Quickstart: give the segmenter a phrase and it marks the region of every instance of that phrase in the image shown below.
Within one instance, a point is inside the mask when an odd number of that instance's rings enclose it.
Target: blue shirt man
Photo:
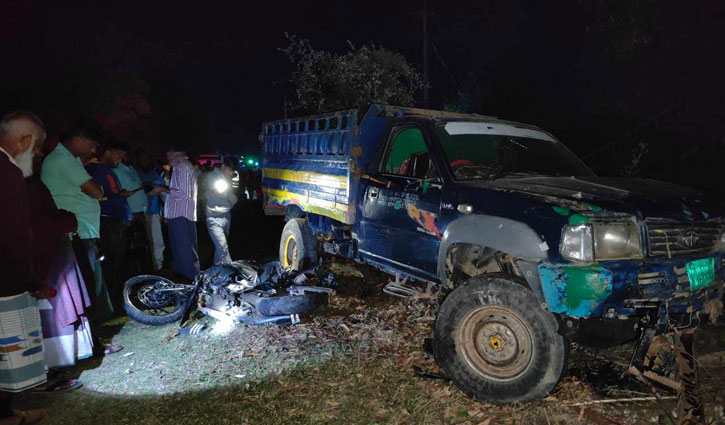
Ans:
[[[148,171],[144,171],[140,168],[136,170],[141,180],[142,184],[149,187],[156,186],[165,186],[166,184],[165,180],[153,169],[149,169]],[[147,199],[146,214],[161,214],[161,194],[148,194]]]
[[[116,176],[117,176],[123,190],[132,191],[136,192],[127,199],[127,201],[133,214],[142,213],[146,212],[148,199],[143,190],[137,190],[143,188],[142,180],[133,166],[125,164],[122,161],[113,171]]]
[[[123,193],[119,179],[108,165],[104,163],[93,160],[86,166],[86,169],[93,179],[103,187],[104,191],[104,196],[100,201],[101,215],[116,220],[124,222],[129,222],[132,217],[131,209]]]
[[[154,168],[148,153],[143,149],[138,149],[135,153],[135,169],[141,181],[147,197],[147,202],[145,218],[146,222],[146,232],[151,253],[153,270],[157,271],[162,268],[164,261],[164,255],[165,245],[162,232],[161,221],[161,201],[168,191],[166,182]]]

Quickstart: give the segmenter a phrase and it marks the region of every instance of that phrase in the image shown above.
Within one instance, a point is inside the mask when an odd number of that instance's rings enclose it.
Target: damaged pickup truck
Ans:
[[[600,178],[551,134],[533,126],[481,116],[374,104],[361,119],[355,109],[263,124],[263,185],[265,213],[283,215],[288,219],[280,240],[280,262],[297,270],[316,260],[322,251],[368,263],[396,277],[387,290],[404,292],[408,281],[432,282],[450,289],[435,322],[433,349],[436,361],[460,389],[474,398],[500,404],[546,397],[566,371],[569,340],[596,346],[616,345],[641,338],[639,360],[654,335],[697,326],[705,313],[716,315],[722,310],[722,277],[725,270],[724,207],[699,192],[671,184],[643,179]]]

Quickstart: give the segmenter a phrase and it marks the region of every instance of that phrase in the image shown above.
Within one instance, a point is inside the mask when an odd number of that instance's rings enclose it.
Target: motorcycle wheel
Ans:
[[[156,283],[160,281],[174,283],[166,278],[150,275],[140,275],[125,282],[123,294],[125,311],[132,320],[146,325],[157,326],[168,324],[178,321],[183,316],[187,298],[176,292],[160,292],[155,289]]]

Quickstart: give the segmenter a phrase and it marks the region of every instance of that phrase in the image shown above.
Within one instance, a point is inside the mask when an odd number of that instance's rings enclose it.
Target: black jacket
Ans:
[[[0,152],[0,199],[2,203],[0,207],[0,297],[17,295],[38,289],[38,283],[33,276],[32,234],[29,207],[24,179],[21,170],[11,162],[4,152]]]

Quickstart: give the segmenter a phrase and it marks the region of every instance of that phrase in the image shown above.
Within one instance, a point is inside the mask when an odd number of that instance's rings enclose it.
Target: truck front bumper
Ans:
[[[722,297],[725,271],[725,252],[696,256],[682,256],[670,259],[664,258],[655,258],[640,260],[609,261],[591,264],[562,263],[558,264],[543,262],[538,266],[542,290],[547,306],[552,312],[579,318],[599,317],[604,318],[618,318],[648,315],[689,315],[703,311],[708,312],[712,303],[719,303]],[[707,265],[699,271],[697,265]]]

